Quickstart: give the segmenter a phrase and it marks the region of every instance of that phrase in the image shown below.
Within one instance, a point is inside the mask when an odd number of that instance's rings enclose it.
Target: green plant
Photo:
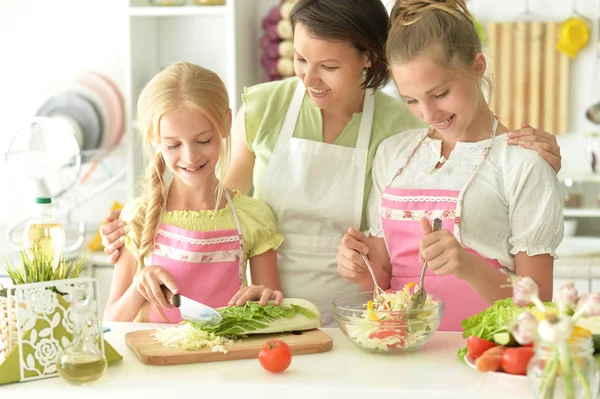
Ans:
[[[76,278],[80,276],[84,269],[85,265],[85,256],[66,261],[62,256],[56,265],[52,258],[46,255],[40,250],[35,248],[25,249],[20,249],[21,261],[21,265],[11,264],[8,260],[6,263],[7,267],[7,271],[14,285]],[[0,290],[0,296],[2,295]]]

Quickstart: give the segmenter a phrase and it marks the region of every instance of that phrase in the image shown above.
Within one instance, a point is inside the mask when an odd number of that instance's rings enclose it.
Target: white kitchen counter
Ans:
[[[175,391],[180,391],[177,395],[204,398],[267,398],[274,394],[284,398],[350,398],[371,399],[379,395],[383,398],[453,398],[528,399],[532,397],[528,389],[527,378],[499,373],[481,373],[460,362],[455,352],[465,343],[459,333],[438,333],[419,352],[404,354],[375,354],[364,352],[350,343],[338,329],[323,329],[335,341],[332,350],[326,353],[294,356],[290,368],[281,374],[272,374],[264,370],[256,359],[217,362],[175,366],[150,366],[142,364],[124,343],[124,334],[131,330],[152,328],[156,325],[133,323],[109,323],[111,331],[104,336],[124,357],[123,361],[111,365],[104,377],[90,385],[72,386],[60,378],[55,378],[0,386],[1,397],[28,398],[58,398],[62,399],[139,397],[145,399],[162,399],[175,397]]]

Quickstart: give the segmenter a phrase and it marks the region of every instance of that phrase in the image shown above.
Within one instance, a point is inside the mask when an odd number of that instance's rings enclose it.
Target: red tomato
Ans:
[[[507,373],[518,375],[526,375],[527,371],[527,367],[529,362],[531,358],[534,354],[534,350],[529,347],[519,347],[515,348],[508,348],[502,356],[501,368]]]
[[[369,334],[369,339],[384,339],[388,337],[396,337],[405,338],[406,334],[406,330],[405,327],[398,325],[402,318],[386,321],[380,323],[381,327]],[[396,347],[404,347],[404,339],[396,344],[389,345],[387,346],[391,348]]]
[[[270,340],[264,344],[259,353],[258,357],[259,361],[263,368],[271,372],[276,373],[282,372],[288,368],[291,363],[292,355],[290,348],[283,340]]]
[[[467,352],[469,357],[474,360],[480,356],[487,350],[498,345],[493,342],[478,337],[472,336],[467,337]]]
[[[500,370],[501,366],[502,357],[507,347],[501,346],[495,346],[482,353],[475,362],[477,370],[485,372],[491,371],[494,372]]]

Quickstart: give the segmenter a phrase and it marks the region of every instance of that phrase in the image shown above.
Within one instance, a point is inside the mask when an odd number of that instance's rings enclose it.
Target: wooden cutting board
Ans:
[[[269,339],[280,339],[287,343],[294,355],[307,354],[325,352],[332,348],[333,342],[330,336],[318,329],[292,333],[269,334],[251,335],[227,347],[228,353],[212,352],[206,348],[192,351],[180,350],[166,347],[155,341],[152,335],[156,329],[130,332],[125,335],[125,341],[130,348],[144,364],[153,365],[171,365],[210,362],[256,358],[261,348]]]

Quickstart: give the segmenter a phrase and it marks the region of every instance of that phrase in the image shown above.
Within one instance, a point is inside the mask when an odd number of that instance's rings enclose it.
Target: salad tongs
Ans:
[[[419,289],[412,297],[407,308],[408,311],[416,311],[421,309],[424,305],[427,296],[426,292],[424,288],[424,279],[427,266],[427,260],[423,264],[422,272],[421,272]],[[435,218],[433,222],[433,227],[432,232],[435,232],[441,230],[442,224],[441,220],[439,218]]]

